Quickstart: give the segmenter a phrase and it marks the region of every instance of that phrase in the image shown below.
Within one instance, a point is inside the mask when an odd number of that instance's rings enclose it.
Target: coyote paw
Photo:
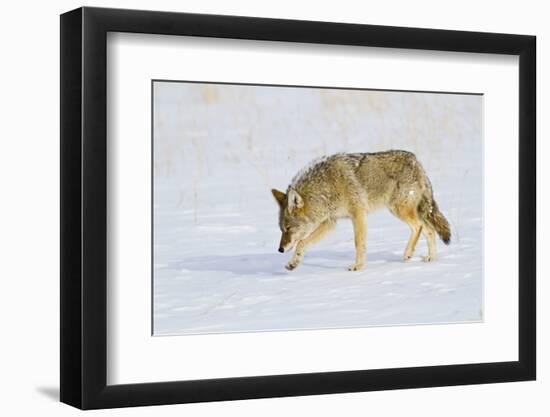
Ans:
[[[298,262],[290,262],[286,264],[285,267],[287,270],[291,271],[297,267],[298,266]]]
[[[348,271],[357,271],[362,269],[364,265],[365,264],[356,264],[358,263],[351,265],[348,269]]]
[[[423,261],[426,262],[431,262],[436,260],[436,257],[433,255],[430,255],[423,257]]]
[[[403,257],[403,261],[407,261],[411,259],[412,255],[405,254]]]

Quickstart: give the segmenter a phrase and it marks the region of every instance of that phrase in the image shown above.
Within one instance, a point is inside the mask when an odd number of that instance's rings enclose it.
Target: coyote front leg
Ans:
[[[292,258],[285,267],[286,269],[291,270],[295,269],[299,264],[302,260],[304,256],[306,247],[321,240],[327,233],[333,229],[336,224],[337,223],[333,220],[330,219],[323,222],[306,238],[302,240],[297,243],[295,251]]]
[[[364,265],[365,254],[366,238],[366,218],[364,210],[356,210],[352,215],[351,219],[353,224],[354,234],[354,238],[356,250],[356,259],[355,263],[348,268],[349,271],[354,271],[362,269]]]

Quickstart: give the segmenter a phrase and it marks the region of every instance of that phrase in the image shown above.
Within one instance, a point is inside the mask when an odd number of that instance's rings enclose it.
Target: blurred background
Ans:
[[[174,194],[156,193],[155,203],[175,204],[181,208],[193,210],[196,223],[200,224],[202,208],[210,205],[227,202],[227,194],[207,191],[227,183],[240,186],[232,188],[231,198],[239,211],[246,211],[252,193],[268,194],[270,188],[277,187],[284,190],[295,173],[314,158],[338,152],[372,152],[393,149],[405,149],[415,153],[424,166],[438,191],[437,183],[451,179],[459,195],[461,187],[477,185],[463,181],[473,178],[479,180],[482,168],[482,95],[412,93],[381,91],[210,84],[175,82],[154,82],[154,173],[156,185],[169,184],[177,189]]]

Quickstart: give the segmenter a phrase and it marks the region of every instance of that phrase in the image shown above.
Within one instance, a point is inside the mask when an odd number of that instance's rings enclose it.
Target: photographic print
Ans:
[[[445,324],[483,321],[483,94],[456,92],[429,92],[193,82],[174,80],[152,80],[153,211],[152,334],[157,336],[238,332],[279,331],[377,326]]]

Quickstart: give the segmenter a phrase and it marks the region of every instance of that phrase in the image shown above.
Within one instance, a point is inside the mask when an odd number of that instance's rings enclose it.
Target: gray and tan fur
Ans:
[[[358,270],[364,267],[367,214],[379,208],[386,207],[397,217],[409,225],[411,234],[404,253],[404,260],[411,259],[421,232],[426,236],[429,251],[425,261],[434,261],[436,256],[435,233],[448,245],[451,237],[449,223],[440,211],[434,199],[431,184],[423,168],[413,153],[400,150],[391,150],[377,153],[341,153],[318,159],[295,176],[286,193],[273,189],[272,193],[280,207],[279,224],[282,234],[279,251],[284,252],[296,247],[293,257],[285,267],[290,270],[296,268],[304,257],[306,247],[322,239],[336,224],[338,218],[351,218],[353,224],[356,253],[355,263],[348,270]]]

